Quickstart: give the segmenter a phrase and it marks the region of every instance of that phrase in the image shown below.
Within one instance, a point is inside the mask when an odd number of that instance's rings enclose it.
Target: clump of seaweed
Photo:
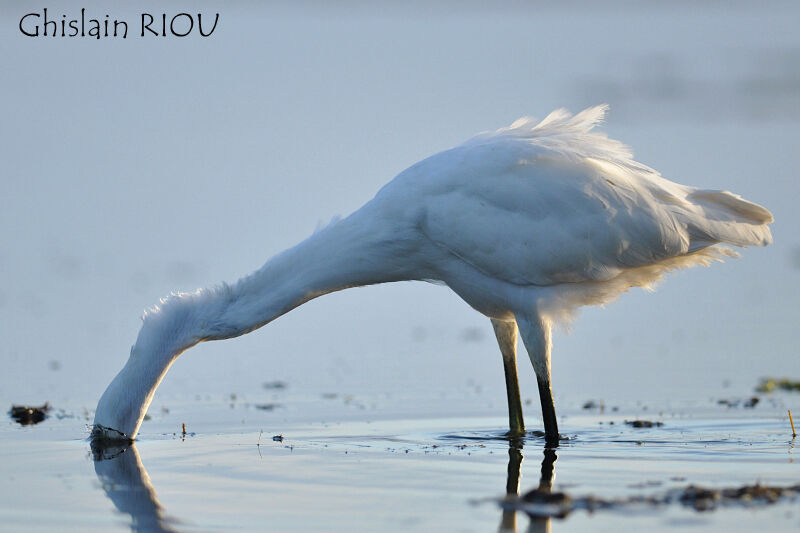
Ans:
[[[702,512],[711,511],[723,507],[739,506],[758,507],[774,504],[780,501],[795,501],[800,494],[800,483],[789,486],[775,486],[763,485],[757,484],[731,488],[709,488],[693,485],[670,490],[663,494],[650,496],[636,495],[626,498],[607,499],[594,496],[572,497],[564,492],[552,492],[538,488],[521,496],[511,495],[499,501],[500,506],[507,510],[523,511],[533,517],[543,517],[564,518],[574,511],[583,510],[590,512],[602,510],[620,510],[647,507],[658,507],[677,504]]]
[[[757,392],[768,393],[777,390],[800,392],[800,380],[795,380],[787,378],[763,377],[765,378],[761,378],[759,385],[755,388]]]
[[[20,405],[12,405],[8,415],[21,425],[32,425],[37,424],[43,421],[47,418],[47,414],[51,408],[50,404],[47,402],[39,407],[26,406]]]
[[[719,399],[717,402],[718,405],[723,405],[729,408],[735,408],[742,407],[750,409],[754,408],[760,401],[760,398],[757,396],[753,396],[747,399]]]
[[[624,423],[634,428],[648,428],[659,427],[663,426],[663,422],[637,419],[635,420],[625,420]]]
[[[277,403],[264,403],[262,404],[255,404],[253,405],[256,409],[266,411],[272,411],[276,409],[277,408],[281,407],[281,404]]]

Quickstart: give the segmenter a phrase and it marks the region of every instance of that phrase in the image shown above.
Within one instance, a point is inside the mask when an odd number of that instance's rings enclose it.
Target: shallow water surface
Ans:
[[[7,530],[144,531],[455,531],[534,530],[590,531],[628,529],[706,531],[710,528],[792,530],[800,524],[796,500],[781,501],[771,506],[732,506],[706,513],[675,505],[593,512],[576,511],[565,518],[529,518],[525,513],[503,510],[498,503],[508,493],[524,493],[538,486],[552,468],[552,490],[611,499],[656,494],[692,484],[718,488],[756,483],[790,486],[800,479],[787,419],[779,402],[753,410],[704,407],[651,415],[638,408],[608,412],[575,410],[562,418],[566,439],[547,460],[542,438],[533,435],[517,443],[504,439],[502,418],[360,419],[341,422],[284,422],[281,415],[219,402],[195,402],[148,420],[136,446],[91,450],[83,417],[50,417],[38,426],[21,427],[8,420],[0,433],[0,456],[5,464],[0,521]],[[183,434],[178,418],[212,420],[206,431]],[[635,429],[623,421],[646,417],[664,425]]]

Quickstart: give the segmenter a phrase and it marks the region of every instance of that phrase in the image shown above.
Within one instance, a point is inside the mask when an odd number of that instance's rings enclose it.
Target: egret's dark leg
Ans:
[[[549,445],[557,445],[559,436],[551,385],[551,324],[538,315],[528,317],[517,316],[517,321],[522,338],[537,376],[546,440]]]
[[[541,405],[543,421],[545,429],[545,437],[548,444],[557,444],[559,439],[559,435],[550,379],[541,379],[537,374],[537,379]]]
[[[516,321],[502,321],[491,319],[497,340],[502,354],[505,374],[509,414],[509,422],[510,430],[508,435],[512,437],[519,437],[525,435],[524,421],[517,372],[516,353],[517,335],[518,331]]]

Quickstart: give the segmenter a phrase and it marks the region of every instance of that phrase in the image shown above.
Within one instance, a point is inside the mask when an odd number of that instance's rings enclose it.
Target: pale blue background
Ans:
[[[652,295],[636,290],[606,309],[585,309],[569,334],[555,336],[554,373],[557,405],[578,405],[590,397],[610,402],[702,400],[716,393],[748,394],[763,374],[800,376],[796,336],[800,271],[798,184],[800,116],[800,14],[794,3],[680,2],[586,2],[557,7],[519,2],[494,11],[477,3],[413,4],[378,8],[369,3],[270,5],[258,3],[192,3],[192,11],[222,14],[212,38],[138,38],[136,21],[141,10],[159,14],[161,4],[137,7],[68,2],[50,3],[49,13],[126,18],[131,26],[128,40],[26,38],[16,29],[20,15],[46,7],[40,3],[3,2],[0,29],[2,92],[0,227],[0,404],[50,402],[61,407],[90,409],[127,357],[143,309],[168,293],[238,279],[335,216],[353,211],[406,166],[484,130],[505,126],[521,115],[543,116],[561,105],[574,111],[605,101],[612,105],[605,131],[633,146],[638,159],[678,182],[733,191],[774,211],[774,246],[746,251],[740,260],[675,274]],[[285,379],[295,391],[402,392],[436,398],[438,393],[479,386],[502,415],[504,398],[500,359],[488,321],[446,289],[418,282],[351,290],[317,299],[248,337],[192,348],[173,368],[155,400],[260,390],[262,381]],[[522,360],[522,385],[528,398],[537,394],[529,363]]]

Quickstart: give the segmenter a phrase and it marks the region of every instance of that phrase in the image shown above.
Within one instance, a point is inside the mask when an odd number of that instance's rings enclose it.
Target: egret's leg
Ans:
[[[509,414],[509,423],[510,427],[509,436],[514,437],[525,436],[525,431],[523,413],[518,381],[516,357],[517,333],[518,332],[516,322],[512,321],[502,321],[491,319],[499,347],[502,353],[505,375]]]
[[[522,338],[537,376],[546,440],[548,444],[557,444],[559,436],[551,386],[551,324],[540,316],[524,317],[517,316],[517,321]]]

